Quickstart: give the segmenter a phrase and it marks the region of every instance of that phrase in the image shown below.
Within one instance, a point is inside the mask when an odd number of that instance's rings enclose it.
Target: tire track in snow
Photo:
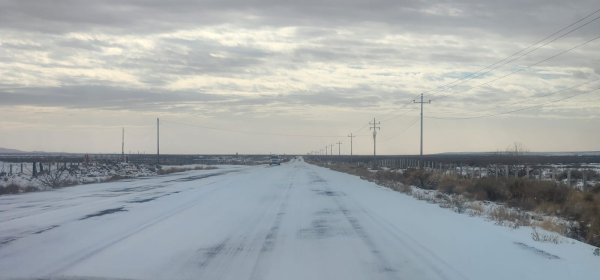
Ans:
[[[196,256],[191,256],[189,263],[193,263],[201,269],[191,278],[196,279],[247,279],[254,275],[258,275],[264,261],[265,254],[274,248],[279,226],[283,218],[287,204],[282,208],[283,204],[289,197],[289,190],[291,186],[285,186],[284,194],[260,203],[260,207],[252,208],[254,212],[248,212],[229,236],[211,246],[205,247],[198,250],[200,253],[200,262],[196,261]],[[265,192],[270,196],[272,188],[270,188]],[[269,225],[269,230],[264,231],[265,225]],[[215,252],[213,254],[205,255],[209,251]],[[239,272],[247,272],[241,277]],[[237,277],[235,275],[232,271],[238,272]],[[281,190],[281,187],[277,187],[276,190]],[[272,220],[274,214],[276,220]]]
[[[44,199],[35,199],[29,202],[28,207],[22,209],[28,210],[18,212],[10,211],[12,216],[4,218],[0,223],[1,224],[6,222],[15,221],[33,216],[42,215],[55,211],[63,211],[69,207],[73,213],[78,211],[75,209],[87,208],[91,205],[96,205],[112,201],[119,198],[129,198],[147,194],[153,190],[161,190],[173,186],[168,183],[179,179],[162,180],[158,182],[149,183],[144,183],[144,179],[148,179],[151,177],[145,177],[130,181],[119,181],[126,183],[134,183],[133,186],[128,185],[123,187],[104,189],[100,189],[92,193],[79,193],[73,196],[67,197],[54,197],[50,200]],[[198,176],[192,180],[185,180],[190,181],[208,178],[241,171],[237,170],[227,171],[209,171],[209,173],[185,177],[185,179]],[[8,206],[21,203],[16,198],[6,197],[2,197],[0,200],[3,206]],[[90,198],[92,199],[84,202],[86,203],[68,203],[72,201],[80,201],[84,198]],[[87,187],[84,185],[79,185],[71,188],[82,188]],[[44,193],[42,192],[29,193],[33,195]],[[104,183],[93,183],[96,184],[106,184]]]
[[[422,262],[427,264],[427,267],[437,275],[441,279],[469,279],[441,258],[428,248],[413,238],[408,234],[402,230],[396,225],[386,220],[382,216],[377,215],[361,206],[357,200],[351,197],[347,197],[348,200],[351,200],[352,204],[371,220],[377,226],[387,233],[394,239],[404,246],[401,248],[408,250]],[[447,275],[450,270],[454,276]],[[439,265],[443,265],[446,269],[439,268]]]
[[[395,268],[391,265],[389,260],[384,256],[369,234],[364,229],[364,228],[359,221],[346,206],[344,202],[339,197],[340,192],[334,192],[327,181],[323,180],[316,172],[314,175],[322,185],[326,194],[333,194],[331,195],[326,195],[333,200],[339,210],[350,225],[352,229],[369,250],[375,260],[375,262],[379,272],[384,274],[386,278],[396,279],[400,279]]]
[[[86,193],[70,197],[61,197],[51,202],[59,205],[47,205],[49,201],[39,199],[30,201],[26,208],[36,210],[32,212],[25,212],[15,216],[4,219],[0,222],[0,226],[4,223],[13,223],[22,219],[29,219],[50,214],[54,212],[70,210],[68,211],[72,213],[83,212],[83,209],[87,209],[94,205],[100,205],[123,198],[125,203],[142,203],[181,192],[150,192],[156,189],[160,190],[165,189],[172,185],[163,183],[174,181],[168,180],[158,183],[143,185],[128,186],[106,190],[101,190],[92,194]],[[9,235],[0,236],[0,248],[8,245],[17,240],[28,237],[33,234],[41,234],[58,227],[85,218],[78,218],[72,217],[64,220],[60,225],[52,224],[42,225],[38,227]],[[196,180],[237,172],[238,170],[203,174],[193,180]],[[85,201],[85,203],[63,204],[70,201],[76,201],[82,198],[94,198],[94,201]],[[139,178],[135,181],[140,181],[146,178]],[[216,182],[210,182],[205,185],[210,185]],[[149,197],[151,198],[142,199],[139,197]],[[16,200],[13,198],[8,198],[9,200]],[[92,216],[96,214],[90,214],[87,216]],[[1,201],[8,200],[3,198]],[[43,208],[43,211],[38,210]],[[111,209],[101,210],[104,211]]]
[[[291,195],[291,191],[294,185],[294,182],[297,172],[294,167],[293,172],[290,176],[290,181],[287,186],[285,196],[278,208],[278,210],[273,222],[264,239],[261,248],[249,279],[263,279],[264,270],[263,266],[267,259],[266,260],[268,254],[273,251],[278,237],[277,236],[279,232],[283,218],[286,214],[288,202]]]
[[[83,252],[77,253],[72,256],[67,260],[62,261],[68,262],[58,268],[51,269],[49,275],[59,275],[66,271],[70,268],[86,260],[91,258],[95,255],[129,238],[134,235],[139,233],[188,209],[194,207],[198,202],[207,198],[211,194],[221,189],[219,188],[215,188],[207,191],[199,193],[196,198],[189,201],[167,212],[136,227],[106,241],[102,243],[87,247]],[[216,182],[212,182],[204,186],[208,186],[213,184]]]

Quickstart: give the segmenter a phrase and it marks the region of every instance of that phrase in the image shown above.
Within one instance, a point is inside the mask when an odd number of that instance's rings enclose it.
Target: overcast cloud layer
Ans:
[[[463,81],[447,89],[437,87],[471,75],[599,9],[598,1],[341,1],[183,1],[0,1],[0,134],[0,146],[19,149],[79,152],[113,152],[120,146],[119,127],[128,128],[130,151],[152,151],[152,123],[161,116],[174,141],[165,141],[165,151],[176,153],[270,153],[303,153],[321,149],[327,144],[343,140],[350,131],[360,136],[355,151],[369,154],[372,141],[365,124],[374,117],[382,120],[381,153],[415,153],[418,139],[416,119],[418,111],[412,100],[423,91],[432,102],[426,106],[427,152],[498,150],[519,141],[532,150],[600,150],[600,114],[600,75],[600,11],[576,24],[585,26],[481,76]],[[43,142],[37,141],[43,135],[52,135]],[[553,137],[565,131],[570,135]]]

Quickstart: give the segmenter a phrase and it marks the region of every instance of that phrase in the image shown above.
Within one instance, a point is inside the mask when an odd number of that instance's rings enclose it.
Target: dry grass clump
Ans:
[[[0,187],[0,195],[5,194],[14,194],[19,193],[21,188],[17,184],[13,183],[11,183],[3,187]]]
[[[497,224],[501,225],[508,226],[515,229],[521,226],[526,226],[530,225],[530,219],[528,215],[522,211],[520,211],[502,206],[497,206],[492,209],[489,214],[489,218]]]
[[[63,187],[76,185],[77,181],[72,179],[69,175],[69,171],[63,167],[58,169],[50,170],[45,172],[38,175],[37,180],[44,186],[52,188],[59,188]]]
[[[539,222],[534,222],[535,226],[539,227],[547,231],[553,232],[557,233],[561,235],[567,235],[569,230],[568,226],[564,223],[561,223],[547,219],[545,219]]]
[[[163,175],[175,173],[188,171],[195,170],[209,170],[216,169],[216,167],[210,166],[198,166],[194,167],[174,167],[162,168],[158,169],[157,173],[160,175]]]
[[[468,208],[467,212],[472,216],[483,216],[486,212],[485,208],[480,202],[476,201],[469,203],[467,208]]]
[[[531,235],[533,240],[535,241],[542,242],[547,242],[555,244],[559,244],[561,240],[560,236],[558,234],[546,233],[542,233],[538,232],[535,226],[533,228],[532,226],[532,231]]]

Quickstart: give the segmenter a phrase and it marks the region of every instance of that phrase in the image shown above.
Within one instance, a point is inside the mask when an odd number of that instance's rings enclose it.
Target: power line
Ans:
[[[295,134],[290,134],[270,132],[260,132],[240,130],[221,128],[214,127],[202,125],[185,123],[168,120],[167,123],[177,124],[182,125],[201,128],[220,131],[238,133],[244,134],[259,135],[281,136],[288,137],[303,137],[326,138],[339,138],[345,136],[335,135],[317,135]],[[163,119],[163,123],[165,122]]]
[[[582,28],[599,19],[600,19],[600,16],[594,18],[554,38],[553,37],[570,28],[576,25],[598,13],[600,9],[596,9],[582,18],[550,34],[539,40],[516,52],[481,69],[464,77],[437,87],[434,89],[423,92],[423,93],[438,92],[442,90],[453,88],[462,83],[487,74],[496,69],[530,54],[545,46],[558,40]],[[597,37],[575,46],[567,50],[558,53],[552,56],[528,66],[527,68],[529,68],[547,61],[587,44],[599,38]],[[491,81],[471,88],[471,89],[482,86],[507,77],[524,69],[520,69],[509,74]],[[393,119],[407,115],[407,113],[384,119],[384,121]],[[450,95],[445,95],[433,100],[439,100],[449,96]],[[543,42],[546,42],[536,47],[535,46]]]
[[[489,84],[502,79],[506,78],[524,70],[540,64],[555,58],[559,56],[569,52],[575,49],[583,46],[595,40],[600,39],[600,35],[570,48],[566,50],[561,51],[551,56],[524,67],[525,68],[520,68],[510,72],[507,74],[502,76],[480,84],[471,87],[471,89],[489,85]],[[437,101],[448,97],[451,95],[444,95],[432,100]]]
[[[365,124],[357,130],[354,131],[354,133],[357,133],[364,129],[368,127],[368,124]]]
[[[430,119],[451,120],[459,120],[474,119],[492,117],[523,111],[536,108],[539,108],[549,104],[559,102],[585,94],[591,93],[600,90],[600,87],[591,90],[582,92],[562,98],[537,105],[529,106],[522,108],[507,111],[493,114],[489,114],[476,116],[466,117],[446,117],[430,116],[426,118]]]
[[[598,36],[593,38],[577,45],[566,50],[564,50],[544,59],[529,65],[523,68],[520,68],[509,73],[505,75],[491,80],[480,84],[473,87],[471,88],[475,88],[487,85],[498,80],[503,79],[514,74],[522,71],[545,62],[578,48],[598,39],[600,39],[600,35]]]
[[[399,134],[382,139],[381,143],[382,142],[386,142],[390,140],[394,139],[399,136],[406,132],[409,129],[417,123],[420,119],[419,117],[416,117],[411,123],[402,130],[401,130]]]
[[[421,141],[420,154],[423,155],[423,102],[423,93],[433,92],[452,88],[448,86],[455,86],[461,83],[486,74],[500,67],[527,55],[545,46],[578,30],[600,18],[596,17],[580,25],[579,24],[600,11],[600,9],[598,9],[579,20],[553,33],[521,50],[478,71],[467,76],[446,84],[439,86],[435,89],[426,91],[420,94],[421,98],[420,102],[412,101],[421,104]],[[239,130],[220,128],[201,125],[178,123],[179,124],[207,129],[246,134],[279,136],[290,137],[313,137],[317,138],[346,137],[337,135],[316,135],[292,134],[273,132],[258,132],[243,130]],[[374,155],[376,155],[376,137],[378,126],[381,123],[376,121],[374,117],[373,123],[369,123],[364,125],[357,130],[350,134],[351,139],[357,136],[353,134],[363,130],[368,126],[373,125],[368,129],[373,130],[374,146]],[[545,62],[586,44],[599,38],[598,37],[566,50],[528,66],[528,68]],[[525,69],[519,69],[507,75],[500,77],[479,85],[475,87],[483,86],[511,75]],[[384,118],[385,121],[404,116],[416,109],[410,109],[407,113],[389,118]],[[339,153],[341,154],[340,142],[338,146]],[[413,126],[416,121],[406,128],[407,129]],[[157,139],[158,137],[158,119],[157,121]],[[333,144],[330,144],[331,149],[331,154],[333,154],[332,148]],[[499,114],[492,114],[493,115],[477,116],[482,117],[495,115]],[[525,110],[526,109],[522,108],[515,111]],[[500,114],[509,113],[514,111],[500,113]],[[441,95],[440,99],[446,97]],[[427,117],[431,119],[437,117]],[[403,107],[408,104],[402,104]]]
[[[502,76],[480,84],[471,87],[470,89],[472,89],[488,85],[496,81],[506,78],[524,70],[528,69],[555,58],[559,56],[569,52],[575,49],[583,46],[595,40],[600,39],[600,35],[589,40],[585,41],[566,50],[561,51],[551,56],[524,67],[525,68],[520,68],[510,72],[507,74]],[[432,100],[437,101],[445,98],[451,95],[445,95]]]
[[[569,87],[550,92],[546,94],[538,96],[533,96],[535,97],[525,99],[521,101],[511,103],[503,105],[501,106],[504,107],[509,107],[523,103],[523,101],[527,101],[535,99],[544,98],[560,93],[566,91],[581,87],[588,84],[599,81],[600,79],[593,79],[595,80],[591,80]],[[489,110],[480,110],[478,111],[474,111],[470,113],[480,113],[488,111]]]
[[[500,67],[517,60],[518,59],[530,54],[539,49],[549,44],[570,34],[575,31],[580,29],[597,20],[600,19],[600,16],[593,19],[539,46],[527,52],[527,50],[549,39],[567,29],[581,22],[595,14],[600,12],[599,8],[584,17],[539,40],[516,52],[481,69],[462,78],[457,79],[451,82],[439,86],[434,89],[423,92],[423,93],[438,92],[446,88],[452,88],[464,82],[484,75]]]
[[[417,110],[417,109],[413,107],[414,108],[406,108],[404,109],[408,111],[402,114],[395,115],[391,117],[382,119],[382,121],[387,121],[399,118],[400,117],[406,116],[413,111]],[[414,98],[418,98],[420,96],[418,95]],[[413,104],[413,102],[409,103],[412,104]]]

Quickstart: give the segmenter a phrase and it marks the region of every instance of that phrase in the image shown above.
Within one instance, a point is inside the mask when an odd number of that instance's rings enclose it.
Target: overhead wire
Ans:
[[[518,51],[479,70],[466,76],[442,85],[430,90],[424,91],[421,93],[433,93],[451,89],[465,82],[487,74],[505,65],[515,61],[536,51],[541,48],[566,36],[586,26],[599,19],[600,15],[578,26],[578,24],[598,13],[600,9],[597,9],[578,20],[554,32]],[[296,137],[335,138],[344,138],[348,136],[336,135],[318,135],[294,134],[271,132],[260,132],[213,127],[204,125],[190,124],[172,121],[166,121],[171,123],[213,130],[245,134]],[[424,118],[435,119],[468,119],[490,117],[517,112],[540,107],[553,103],[568,99],[584,94],[599,90],[599,88],[589,91],[580,93],[556,100],[536,105],[498,113],[467,117],[442,117],[430,116]],[[505,78],[516,73],[548,61],[600,38],[600,36],[596,37],[530,65],[524,68],[520,68],[508,74],[475,86],[470,89],[488,85],[491,83]],[[386,116],[381,121],[387,121],[401,117],[406,116],[411,112],[419,109],[415,106],[414,108],[405,108],[409,111],[400,115]],[[420,118],[416,118],[399,133],[402,134],[417,123]],[[554,92],[540,97],[545,97],[570,89],[582,86],[582,84],[576,86],[560,90]],[[362,131],[368,127],[368,123],[351,132],[355,134]],[[384,138],[382,142],[388,141],[400,135]],[[438,97],[433,100],[439,100],[448,97],[448,95]],[[404,103],[400,106],[406,107],[413,102],[408,103]]]
[[[383,143],[396,138],[402,135],[418,122],[419,122],[420,117],[416,117],[412,122],[410,122],[408,126],[404,127],[399,133],[392,136],[390,136],[381,140],[381,143]]]
[[[438,92],[445,89],[457,87],[455,86],[466,81],[485,75],[498,68],[530,54],[545,46],[562,38],[578,30],[599,19],[600,19],[600,16],[596,17],[589,21],[555,38],[528,51],[527,50],[545,41],[588,18],[597,13],[600,12],[599,8],[584,17],[552,33],[520,50],[477,71],[466,76],[445,84],[439,86],[431,90],[425,91],[422,93]],[[451,85],[453,87],[447,87]]]
[[[562,38],[600,19],[600,15],[578,26],[576,25],[582,22],[600,12],[600,8],[599,8],[570,24],[554,32],[518,51],[479,70],[464,77],[437,87],[434,89],[425,91],[421,93],[440,92],[438,91],[451,89],[462,83],[487,74],[505,65],[515,61],[536,51],[541,48]],[[535,66],[557,57],[589,43],[600,38],[599,36],[560,52],[556,54],[530,65],[526,67],[528,68]],[[493,80],[470,88],[471,89],[482,86],[507,77],[523,70],[523,68]],[[406,113],[387,118],[383,118],[382,121],[387,121],[408,115]],[[445,95],[433,100],[439,100],[449,96]],[[554,36],[559,34],[567,29],[568,31],[554,38]],[[408,111],[413,111],[419,109],[416,107]],[[568,29],[574,26],[576,26],[575,28],[568,30]],[[415,98],[420,97],[419,93]],[[366,128],[365,124],[361,129]]]
[[[550,92],[542,95],[536,96],[534,96],[530,98],[526,98],[517,102],[513,102],[508,104],[503,104],[502,106],[504,107],[517,105],[522,103],[528,101],[535,99],[544,98],[555,95],[559,93],[578,88],[595,82],[600,81],[600,78],[596,79],[590,80],[572,86],[553,91]],[[485,112],[490,110],[486,109],[482,110],[469,112],[472,113],[480,113]]]
[[[514,74],[525,70],[526,69],[533,67],[555,58],[566,53],[583,46],[588,44],[589,43],[598,39],[600,39],[600,35],[588,40],[583,42],[570,48],[559,52],[551,56],[534,63],[526,66],[526,67],[515,70],[505,75],[491,80],[477,85],[471,88],[475,88],[487,85],[501,79],[503,79]]]
[[[529,106],[513,110],[506,111],[492,114],[488,114],[476,116],[462,117],[448,117],[428,116],[423,118],[431,119],[448,120],[461,120],[472,119],[485,118],[499,116],[527,110],[544,107],[546,105],[562,101],[576,97],[582,95],[594,92],[600,90],[600,87],[594,89],[582,92],[562,98],[554,100],[544,103],[536,105]]]
[[[467,76],[446,84],[439,86],[435,89],[423,92],[423,93],[438,92],[443,89],[450,89],[469,80],[482,76],[505,65],[515,61],[536,51],[541,48],[566,36],[582,28],[599,19],[600,16],[596,17],[591,20],[568,31],[552,39],[552,37],[568,29],[589,18],[600,11],[599,8],[584,17],[556,31],[520,50]],[[600,35],[591,39],[567,49],[527,66],[528,67],[518,69],[508,74],[492,80],[473,87],[472,88],[480,87],[505,78],[516,73],[535,66],[555,58],[587,44],[600,38]],[[548,103],[543,104],[496,114],[490,114],[476,117],[490,117],[499,115],[512,113],[529,109],[540,107]],[[541,97],[549,96],[560,92],[587,84],[593,81],[586,82],[566,89],[559,90]],[[385,118],[381,121],[385,121],[408,115],[407,113],[388,118]],[[407,130],[418,121],[418,117],[404,129],[401,133]],[[581,93],[556,101],[549,102],[552,103],[575,97],[585,93]],[[395,136],[383,139],[382,142],[385,142],[399,136]],[[474,117],[460,117],[454,119],[465,119]],[[448,96],[443,96],[433,100],[439,100]],[[426,117],[434,119],[441,119],[441,117]],[[408,111],[417,110],[416,106],[415,108]],[[365,124],[361,129],[366,128]],[[545,43],[538,45],[543,42]],[[454,85],[451,87],[447,86]]]
[[[163,122],[182,125],[201,128],[205,129],[221,131],[228,132],[245,134],[258,135],[276,136],[293,137],[303,137],[326,138],[334,138],[345,137],[338,135],[318,135],[296,134],[290,134],[282,133],[268,132],[260,131],[262,132],[252,131],[221,128],[203,125],[186,123],[169,120],[161,120]]]
[[[524,70],[535,66],[555,58],[559,56],[586,45],[596,40],[600,39],[600,35],[599,35],[576,45],[568,49],[558,52],[553,55],[526,66],[525,68],[520,68],[513,71],[507,74],[485,82],[471,87],[471,89],[489,85],[490,84],[501,79],[508,77]],[[597,80],[592,81],[588,81],[581,84],[570,87],[566,89],[560,90],[554,92],[540,97],[543,97],[567,90],[573,88],[579,87],[589,83]],[[472,117],[436,117],[443,120],[443,118],[450,119],[468,119]],[[451,95],[446,95],[433,99],[438,101],[445,98]],[[594,20],[598,19],[600,17],[596,17]]]

